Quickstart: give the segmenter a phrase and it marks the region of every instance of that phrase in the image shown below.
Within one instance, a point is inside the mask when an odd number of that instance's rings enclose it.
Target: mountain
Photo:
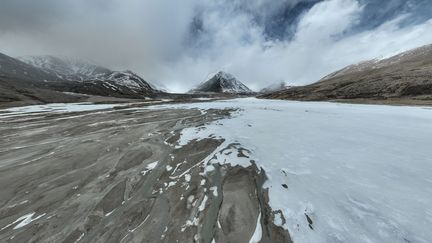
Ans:
[[[429,45],[411,50],[386,59],[379,60],[377,59],[364,62],[346,67],[338,71],[328,75],[316,83],[306,86],[296,87],[259,96],[265,98],[304,100],[344,100],[361,101],[363,100],[389,102],[393,101],[405,103],[432,103],[432,45]]]
[[[30,56],[26,57],[20,57],[19,60],[38,68],[51,75],[55,75],[58,79],[79,82],[73,85],[75,91],[79,93],[82,92],[91,94],[95,93],[99,95],[109,95],[113,92],[112,96],[120,95],[121,96],[134,96],[149,95],[155,93],[159,93],[160,91],[153,87],[138,75],[130,71],[113,71],[107,68],[95,65],[87,61],[76,59],[66,58],[62,58],[51,56]],[[96,87],[101,90],[97,92]],[[82,87],[80,92],[81,85]]]
[[[0,53],[0,76],[5,77],[13,77],[23,81],[25,80],[28,81],[55,81],[60,79],[54,75],[46,72],[38,68],[28,64],[19,60]]]
[[[47,73],[54,74],[61,79],[77,81],[81,81],[93,79],[97,79],[101,77],[110,72],[110,70],[106,68],[100,67],[91,63],[87,61],[77,59],[67,58],[68,57],[61,58],[53,56],[45,55],[47,56],[30,56],[18,57],[17,59],[28,64],[40,69]]]
[[[254,92],[234,77],[233,75],[220,71],[211,78],[194,89],[189,92],[194,93],[218,93],[239,94],[250,94]]]
[[[127,98],[140,98],[159,96],[162,92],[153,87],[142,78],[130,71],[112,71],[106,68],[95,65],[88,62],[70,59],[64,59],[50,56],[36,57],[14,58],[0,53],[0,105],[5,105],[6,103],[13,102],[17,104],[33,104],[59,102],[74,102],[84,99],[85,96],[79,94]]]
[[[16,59],[0,53],[0,105],[3,105],[7,103],[13,102],[18,105],[20,103],[24,104],[35,103],[66,102],[72,102],[80,100],[79,96],[67,94],[50,89],[50,83],[62,82],[59,78],[54,75],[45,72],[31,65],[25,63]]]

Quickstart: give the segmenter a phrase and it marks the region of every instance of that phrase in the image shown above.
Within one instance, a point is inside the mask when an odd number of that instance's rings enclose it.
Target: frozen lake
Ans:
[[[249,98],[226,101],[172,106],[171,107],[210,109],[234,108],[239,110],[233,118],[221,120],[207,125],[205,129],[188,128],[182,132],[183,144],[198,137],[203,138],[215,135],[222,137],[227,140],[220,146],[221,150],[228,144],[237,142],[251,151],[251,155],[266,172],[269,178],[265,186],[269,188],[270,204],[274,210],[282,210],[285,220],[276,217],[275,222],[289,230],[294,242],[430,242],[432,235],[430,228],[432,224],[432,149],[432,109],[423,107],[409,107],[306,102],[276,101]],[[238,157],[214,153],[217,157],[208,163],[236,163],[246,166],[248,162]]]

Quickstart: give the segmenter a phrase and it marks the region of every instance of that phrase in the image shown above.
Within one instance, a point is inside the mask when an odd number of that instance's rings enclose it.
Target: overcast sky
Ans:
[[[185,91],[203,81],[211,74],[221,70],[231,73],[251,88],[256,90],[280,81],[298,85],[314,82],[327,74],[345,66],[367,59],[384,57],[432,42],[432,1],[428,0],[220,0],[61,0],[0,0],[0,52],[12,56],[53,54],[85,58],[114,69],[129,69],[137,73],[150,82],[162,84],[171,91]]]

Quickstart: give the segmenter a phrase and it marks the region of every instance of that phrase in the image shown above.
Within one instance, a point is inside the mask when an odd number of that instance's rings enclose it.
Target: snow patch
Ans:
[[[262,233],[261,218],[261,212],[260,212],[257,219],[256,226],[255,230],[250,240],[249,239],[249,243],[258,243],[260,242],[262,237]]]
[[[12,228],[15,230],[21,228],[42,217],[46,215],[46,213],[44,213],[33,218],[33,216],[37,213],[33,212],[22,216],[13,222],[7,225],[0,229],[0,231],[1,231],[15,224],[17,224]]]
[[[219,189],[215,186],[209,188],[210,190],[210,192],[211,190],[213,194],[216,198],[218,195],[218,190],[216,189]]]
[[[62,113],[75,112],[90,111],[107,109],[111,109],[118,106],[123,106],[128,104],[103,104],[81,103],[52,103],[54,104],[40,105],[36,105],[3,109],[0,110],[0,118],[15,117],[26,115],[35,115],[47,113]]]
[[[205,208],[208,197],[206,196],[208,195],[204,195],[204,197],[201,203],[198,208],[199,211],[203,211]]]

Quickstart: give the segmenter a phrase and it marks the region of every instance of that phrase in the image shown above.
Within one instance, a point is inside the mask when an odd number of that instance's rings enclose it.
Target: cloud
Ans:
[[[254,25],[253,16],[247,15],[236,15],[231,18],[226,18],[225,14],[232,15],[228,12],[211,11],[208,18],[204,21],[205,29],[211,30],[206,38],[211,39],[212,45],[203,50],[207,55],[186,56],[169,68],[177,71],[170,72],[175,76],[166,75],[167,80],[176,83],[178,73],[182,72],[187,77],[192,77],[196,80],[205,80],[206,74],[214,72],[220,69],[230,72],[256,90],[281,80],[298,85],[311,83],[330,73],[347,65],[369,59],[386,56],[393,54],[432,42],[432,34],[429,30],[432,26],[430,21],[414,25],[400,26],[409,16],[403,15],[385,22],[376,28],[346,35],[359,21],[364,11],[364,5],[354,0],[332,0],[321,2],[316,4],[301,16],[297,25],[294,37],[289,40],[270,40],[266,39],[261,26]]]
[[[316,81],[327,74],[347,65],[372,58],[386,56],[432,42],[431,22],[432,13],[423,10],[432,7],[432,3],[423,3],[422,7],[415,1],[394,0],[390,2],[370,0],[276,0],[272,1],[258,0],[185,0],[180,2],[165,0],[99,0],[95,1],[77,0],[52,1],[4,0],[0,4],[0,51],[13,56],[49,54],[71,55],[86,58],[115,69],[132,69],[149,81],[161,83],[173,91],[186,91],[207,78],[209,74],[222,70],[232,73],[255,90],[283,80],[295,84],[306,84]]]

